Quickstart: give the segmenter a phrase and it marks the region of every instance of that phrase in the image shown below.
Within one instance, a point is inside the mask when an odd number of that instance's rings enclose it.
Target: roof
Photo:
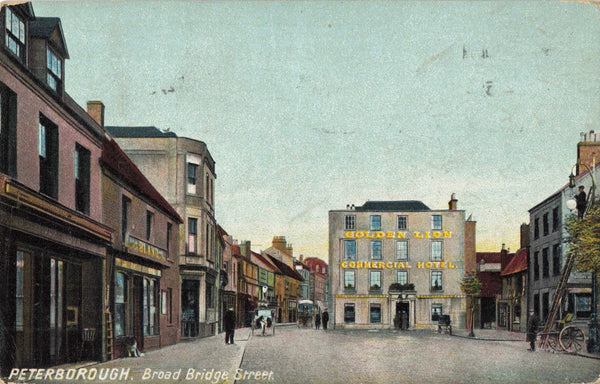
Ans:
[[[105,126],[105,129],[113,136],[119,138],[167,138],[178,137],[174,132],[166,132],[161,130],[156,127],[152,126]]]
[[[355,211],[397,211],[401,212],[408,211],[430,211],[430,208],[420,201],[412,200],[404,200],[402,201],[367,201],[363,206],[359,206],[355,207]]]
[[[528,263],[527,258],[528,252],[526,248],[522,248],[524,249],[520,249],[508,264],[501,272],[501,276],[504,276],[524,271],[526,271],[528,267]]]
[[[270,255],[265,253],[265,254],[272,263],[273,264],[284,274],[300,281],[304,281],[304,278],[296,271],[290,267],[286,264],[278,260],[274,257]]]
[[[116,174],[122,178],[140,193],[154,202],[164,211],[180,223],[184,222],[175,210],[153,186],[137,167],[122,150],[118,145],[114,139],[104,136],[103,142],[102,159],[103,164],[110,169]]]
[[[55,30],[58,29],[59,35],[59,41],[55,42],[60,44],[63,51],[64,58],[69,59],[68,51],[64,37],[64,34],[62,30],[61,22],[60,18],[56,17],[36,17],[29,25],[29,30],[31,35],[35,37],[41,37],[47,39],[51,38]]]
[[[501,259],[502,257],[501,252],[477,252],[476,255],[476,261],[479,262],[483,260],[487,263],[501,263]]]
[[[273,272],[281,272],[273,263],[269,261],[260,254],[255,252],[251,251],[251,256],[253,256],[259,261],[266,265],[269,268],[273,269]]]

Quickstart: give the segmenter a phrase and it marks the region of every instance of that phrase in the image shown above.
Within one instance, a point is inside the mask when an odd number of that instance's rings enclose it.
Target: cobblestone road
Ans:
[[[596,381],[600,374],[600,361],[583,357],[539,351],[534,353],[527,351],[527,344],[519,341],[506,342],[475,340],[436,334],[429,331],[409,331],[405,332],[385,331],[376,332],[362,331],[322,331],[293,327],[279,328],[277,335],[273,337],[253,337],[247,344],[241,368],[248,370],[273,370],[273,383],[374,383],[433,383],[437,384],[452,383],[587,383]],[[256,380],[242,380],[238,383],[256,383]]]

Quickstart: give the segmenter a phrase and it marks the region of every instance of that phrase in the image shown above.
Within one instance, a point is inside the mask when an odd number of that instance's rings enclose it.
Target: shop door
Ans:
[[[143,336],[144,332],[143,327],[144,324],[143,319],[143,279],[139,276],[134,276],[133,283],[133,300],[132,304],[133,310],[133,334],[137,343],[137,348],[143,351]]]

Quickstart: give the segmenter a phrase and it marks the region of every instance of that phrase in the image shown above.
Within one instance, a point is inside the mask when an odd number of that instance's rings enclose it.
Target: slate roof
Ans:
[[[261,254],[251,251],[251,255],[255,257],[258,260],[267,266],[267,267],[272,269],[272,272],[281,273],[281,271],[271,262],[262,256]]]
[[[107,167],[122,178],[140,193],[154,202],[168,214],[180,223],[184,222],[175,210],[153,186],[132,161],[131,161],[114,140],[105,136],[103,139],[102,162]]]
[[[286,264],[280,261],[274,257],[268,254],[264,254],[268,257],[269,262],[270,261],[284,274],[300,281],[304,281],[304,278],[297,272]]]
[[[524,271],[528,269],[528,265],[527,258],[528,253],[526,248],[522,248],[524,249],[520,249],[512,259],[502,271],[500,276],[504,276]]]
[[[31,36],[38,37],[47,38],[51,37],[52,33],[58,28],[60,35],[60,44],[62,44],[64,58],[69,59],[68,51],[64,37],[64,34],[62,30],[61,22],[60,18],[56,17],[37,17],[29,23],[29,31]]]
[[[174,132],[164,132],[156,127],[152,126],[105,126],[105,129],[113,136],[119,138],[155,138],[178,137]]]
[[[355,211],[396,211],[400,212],[413,211],[430,211],[431,209],[422,202],[414,200],[403,200],[401,201],[367,201],[363,206],[359,206],[355,207]]]

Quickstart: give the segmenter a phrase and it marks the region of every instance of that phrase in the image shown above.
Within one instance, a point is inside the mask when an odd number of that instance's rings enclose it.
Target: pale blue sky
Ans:
[[[297,254],[327,258],[327,211],[371,200],[420,200],[433,209],[446,209],[451,193],[456,193],[459,207],[476,220],[478,250],[498,251],[503,243],[516,250],[520,223],[529,221],[528,210],[564,185],[575,159],[579,132],[599,129],[600,61],[600,11],[597,5],[572,2],[450,2],[446,1],[290,2],[254,1],[247,2],[33,2],[36,16],[60,16],[71,59],[66,62],[66,91],[84,107],[87,100],[102,100],[106,106],[106,125],[151,125],[206,142],[217,164],[216,215],[219,222],[234,238],[252,240],[257,250],[268,248],[273,235],[285,235]]]

